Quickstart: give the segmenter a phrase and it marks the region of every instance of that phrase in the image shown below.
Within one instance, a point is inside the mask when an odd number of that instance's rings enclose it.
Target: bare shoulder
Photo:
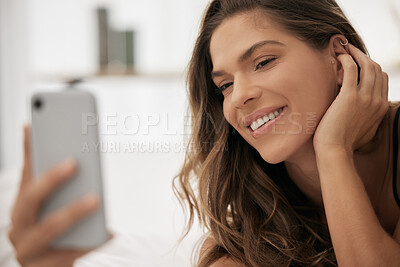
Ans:
[[[239,263],[226,256],[224,256],[219,259],[211,264],[209,267],[228,267],[226,266],[233,267],[244,267],[245,265]],[[200,258],[202,258],[207,251],[213,248],[216,244],[215,240],[213,238],[209,237],[203,242],[201,249],[200,250]]]
[[[393,126],[394,121],[394,116],[397,110],[400,106],[400,101],[396,101],[392,102],[389,102],[389,108],[388,112],[390,113],[391,121],[392,119],[391,123]]]
[[[400,179],[400,153],[399,155],[400,149],[399,143],[400,135],[400,125],[399,118],[397,118],[397,134],[396,132],[398,142],[396,148],[392,139],[392,149],[396,150],[395,151],[391,151],[392,153],[397,151],[397,171],[396,175],[397,187],[395,189],[398,195],[400,194],[400,189],[399,185]],[[396,116],[395,116],[397,111],[400,106],[400,102],[392,102],[390,106],[392,107],[391,116],[391,127],[392,133],[395,126],[396,122]],[[391,138],[394,138],[393,134],[395,133],[393,133]],[[394,159],[392,159],[393,163]],[[397,204],[397,208],[399,208]],[[393,182],[393,178],[392,181],[390,182]]]
[[[396,202],[394,198],[394,194],[393,190],[396,190],[400,195],[400,188],[399,184],[400,180],[400,154],[399,143],[395,148],[392,139],[392,144],[391,149],[397,149],[397,168],[396,178],[397,184],[396,188],[393,188],[393,173],[392,175],[393,169],[393,157],[390,162],[391,165],[389,169],[390,173],[389,177],[390,177],[388,185],[388,194],[390,197],[391,202],[393,207],[393,211],[391,213],[394,218],[392,224],[395,224],[394,230],[392,236],[397,242],[400,242],[400,212],[399,207]],[[400,100],[395,102],[389,102],[390,118],[390,124],[391,140],[393,137],[393,129],[395,125],[395,115],[397,111],[400,106]],[[400,135],[400,120],[398,123],[397,135],[399,141]],[[390,151],[392,156],[394,151]],[[396,119],[399,120],[399,118]],[[396,223],[393,222],[396,221]]]
[[[400,217],[398,217],[398,220],[392,237],[398,242],[400,243]],[[394,125],[395,114],[400,105],[400,102],[398,101],[396,102],[392,102],[391,105],[393,109],[392,112],[392,116],[393,120],[392,125]],[[397,165],[397,181],[399,181],[397,184],[397,188],[394,189],[397,190],[398,194],[400,194],[399,186],[400,178],[399,180],[400,174],[400,167],[399,169],[400,163],[400,157],[398,154]],[[399,138],[400,134],[400,127],[398,127],[398,131],[397,135]],[[398,153],[400,152],[399,145],[399,143],[397,149],[398,149]]]
[[[389,102],[389,108],[380,126],[379,137],[371,157],[367,156],[367,160],[362,164],[362,168],[359,169],[361,177],[367,177],[366,181],[370,181],[370,183],[366,183],[365,186],[377,216],[382,226],[388,234],[392,235],[397,227],[400,214],[400,210],[394,198],[392,182],[394,170],[393,171],[394,163],[393,152],[394,148],[393,139],[393,130],[396,112],[400,104],[400,102]],[[400,182],[400,168],[398,168],[396,173],[398,182]],[[398,157],[397,166],[400,166],[400,157]],[[400,136],[400,129],[399,127],[397,136]]]

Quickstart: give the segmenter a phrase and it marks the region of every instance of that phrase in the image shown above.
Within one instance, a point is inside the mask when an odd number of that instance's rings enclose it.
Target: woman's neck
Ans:
[[[315,154],[312,139],[311,139],[301,147],[297,152],[284,162],[287,171],[289,176],[292,180],[307,197],[318,207],[323,208],[323,202],[322,197],[319,177]]]
[[[389,143],[386,137],[388,133],[389,127],[384,123],[383,127],[372,142],[362,148],[362,150],[354,152],[354,164],[368,192],[374,195],[379,183],[383,181],[385,177],[380,177],[386,174],[385,171],[387,167],[389,151]],[[320,184],[320,180],[316,161],[316,157],[312,138],[310,138],[308,142],[303,145],[297,152],[284,162],[285,166],[290,178],[309,199],[313,203],[323,211],[323,202]]]

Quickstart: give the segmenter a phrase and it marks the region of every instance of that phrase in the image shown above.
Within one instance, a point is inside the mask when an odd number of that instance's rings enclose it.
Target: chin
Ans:
[[[285,159],[282,154],[278,155],[276,154],[274,155],[270,150],[268,154],[268,151],[258,151],[260,155],[263,159],[265,161],[270,164],[277,164],[284,161]]]

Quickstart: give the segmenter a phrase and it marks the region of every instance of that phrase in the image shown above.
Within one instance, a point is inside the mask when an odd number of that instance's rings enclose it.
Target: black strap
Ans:
[[[393,191],[394,197],[396,201],[398,206],[400,207],[400,201],[399,197],[397,193],[397,172],[398,152],[398,120],[400,112],[400,107],[399,107],[396,112],[393,129],[393,162],[394,160],[393,169],[393,183],[392,181]]]

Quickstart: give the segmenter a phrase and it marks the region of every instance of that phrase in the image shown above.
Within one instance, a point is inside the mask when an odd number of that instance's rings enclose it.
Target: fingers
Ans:
[[[109,241],[115,237],[113,233],[108,233],[108,237],[107,241]]]
[[[64,182],[69,179],[72,178],[76,171],[77,167],[76,162],[72,159],[66,159],[55,166],[51,168],[37,179],[35,181],[32,185],[30,192],[31,196],[30,196],[32,201],[34,205],[39,205],[53,192]]]
[[[383,72],[381,66],[372,60],[358,48],[351,44],[348,44],[348,50],[350,54],[342,54],[338,56],[338,60],[342,63],[344,69],[343,82],[344,90],[353,91],[358,91],[361,97],[363,95],[367,105],[372,105],[376,107],[382,106],[382,102],[387,101],[388,91],[388,79],[387,74]],[[355,72],[357,68],[357,62],[360,68],[360,82],[358,86],[356,84],[357,76]]]
[[[386,114],[389,109],[388,91],[389,83],[388,85],[389,79],[388,75],[386,72],[382,72],[382,84],[383,82],[381,93],[381,98],[383,103],[382,108],[382,113],[383,115]]]
[[[75,161],[70,159],[62,162],[54,166],[37,178],[33,180],[30,145],[30,126],[24,126],[24,164],[20,188],[12,213],[12,227],[9,232],[9,238],[15,249],[18,261],[24,266],[38,267],[53,266],[72,266],[76,258],[88,252],[90,250],[69,251],[71,250],[50,250],[49,246],[53,240],[64,233],[81,219],[96,210],[100,203],[99,198],[95,195],[89,195],[82,199],[64,207],[57,211],[48,215],[44,219],[39,222],[36,221],[39,208],[46,198],[48,198],[59,186],[69,179],[73,178],[78,166]]]
[[[31,181],[30,186],[25,188],[19,195],[13,211],[12,217],[13,223],[17,226],[24,226],[34,224],[36,219],[38,211],[40,206],[47,197],[52,193],[64,182],[69,179],[71,179],[76,171],[76,164],[72,159],[68,159],[53,167],[37,179]]]
[[[21,189],[28,183],[32,180],[32,167],[31,160],[30,139],[30,126],[28,125],[24,125],[23,131],[24,135],[24,140],[23,144],[24,150],[24,163],[23,167],[22,178],[20,184],[20,189]]]
[[[389,78],[387,73],[385,72],[383,72],[383,78],[382,82],[383,84],[382,95],[382,99],[387,100],[388,100],[388,88]]]
[[[100,202],[98,197],[94,194],[89,194],[81,199],[63,208],[56,212],[49,215],[36,225],[28,232],[24,235],[23,240],[16,248],[19,257],[23,259],[29,259],[33,257],[48,248],[51,241],[65,232],[80,220],[97,209]]]
[[[372,93],[372,89],[376,86],[375,81],[377,77],[376,75],[377,69],[375,67],[380,66],[375,63],[365,54],[360,50],[351,44],[349,42],[348,46],[350,54],[353,57],[360,67],[360,82],[359,86],[360,90],[360,93],[365,93],[371,95]],[[377,85],[381,85],[380,81],[378,81]],[[364,91],[366,92],[361,92]]]
[[[337,56],[343,61],[344,73],[343,80],[346,80],[346,72],[353,76],[353,78],[349,78],[347,74],[347,81],[346,86],[351,86],[344,90],[350,92],[356,92],[358,96],[352,100],[358,99],[356,104],[360,106],[360,110],[369,111],[369,124],[365,126],[364,130],[365,134],[354,143],[354,147],[359,147],[371,140],[375,135],[383,116],[388,111],[388,100],[387,96],[388,92],[388,81],[387,74],[383,72],[381,66],[372,60],[364,53],[359,49],[351,44],[348,44],[349,55],[341,55]],[[353,85],[358,76],[353,73],[356,68],[358,63],[360,70],[360,81],[358,86]]]
[[[388,89],[387,81],[384,76],[388,74],[383,73],[381,66],[372,60],[360,50],[354,46],[349,43],[349,51],[354,58],[360,66],[361,70],[361,78],[359,87],[360,89],[360,93],[367,95],[371,97],[373,102],[379,104],[379,100],[387,100],[387,92],[384,92]]]
[[[338,62],[339,60],[342,65],[344,70],[343,75],[342,89],[340,90],[343,92],[348,92],[346,93],[354,92],[357,87],[358,71],[357,66],[352,57],[348,54],[341,54],[337,56]]]

